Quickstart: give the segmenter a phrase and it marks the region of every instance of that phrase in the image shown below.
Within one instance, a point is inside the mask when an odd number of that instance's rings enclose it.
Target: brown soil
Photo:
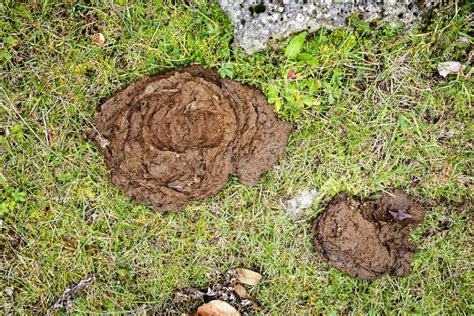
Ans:
[[[214,70],[204,70],[199,64],[190,67],[177,69],[140,80],[119,92],[102,105],[100,110],[95,116],[96,128],[89,135],[103,152],[110,172],[110,179],[112,183],[139,203],[151,204],[157,210],[178,210],[191,201],[215,194],[226,185],[229,175],[237,175],[242,183],[253,185],[257,183],[261,175],[269,169],[283,153],[290,131],[290,124],[277,120],[264,95],[256,89],[228,79],[221,79]]]
[[[378,202],[357,200],[344,193],[334,198],[324,213],[314,222],[313,231],[316,236],[314,243],[316,250],[336,268],[356,278],[371,280],[378,278],[387,273],[399,276],[407,275],[416,249],[409,241],[410,233],[424,218],[425,210],[411,199],[407,194],[400,190],[396,190],[392,195],[384,194]]]

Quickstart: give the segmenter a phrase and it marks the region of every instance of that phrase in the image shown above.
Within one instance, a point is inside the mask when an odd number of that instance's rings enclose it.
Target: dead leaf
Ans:
[[[197,315],[200,316],[240,316],[240,313],[233,307],[229,304],[223,301],[217,300],[213,300],[199,307],[197,311]]]
[[[446,77],[451,74],[457,74],[464,70],[466,66],[463,65],[459,62],[452,61],[450,62],[442,62],[438,63],[438,71],[441,76],[445,78]]]
[[[246,269],[242,268],[238,268],[237,270],[236,268],[238,282],[244,284],[252,286],[256,285],[261,279],[262,275],[256,272]]]
[[[105,42],[105,36],[101,33],[95,33],[92,37],[93,42],[94,42],[98,45],[102,47],[104,46]]]
[[[408,213],[402,210],[397,210],[395,211],[389,211],[389,212],[392,216],[394,218],[397,220],[401,220],[399,221],[409,218],[410,218],[413,216]]]
[[[258,305],[254,303],[252,306],[252,308],[255,309],[253,310],[258,312],[262,311],[262,308]]]
[[[237,295],[242,299],[249,299],[251,298],[249,294],[248,294],[246,290],[242,285],[238,284],[237,283],[234,287],[234,290]]]
[[[447,163],[443,163],[442,169],[440,174],[439,179],[441,183],[445,183],[448,182],[452,175],[452,169],[451,165]]]

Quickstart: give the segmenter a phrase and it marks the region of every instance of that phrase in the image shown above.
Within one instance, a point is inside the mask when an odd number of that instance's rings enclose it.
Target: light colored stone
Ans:
[[[408,26],[413,25],[421,21],[423,14],[431,10],[442,2],[441,0],[412,1],[408,0],[391,0],[387,1],[375,0],[217,0],[221,7],[229,16],[234,26],[236,42],[249,54],[265,48],[269,40],[284,38],[292,34],[306,30],[312,32],[324,27],[330,29],[344,27],[348,17],[356,13],[360,13],[365,21],[371,21],[378,19],[403,22]],[[256,7],[264,8],[264,12],[252,13]],[[420,5],[417,3],[425,3]]]
[[[295,197],[287,201],[286,202],[286,209],[289,216],[294,219],[301,219],[304,215],[304,211],[312,206],[314,199],[319,195],[318,191],[313,189],[309,191],[307,190],[303,190]]]

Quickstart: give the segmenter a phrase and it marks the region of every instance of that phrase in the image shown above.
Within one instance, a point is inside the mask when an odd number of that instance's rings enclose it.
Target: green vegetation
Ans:
[[[472,197],[473,193],[473,135],[472,80],[467,73],[442,78],[436,72],[437,62],[458,61],[467,64],[473,45],[460,42],[458,37],[473,33],[472,4],[463,6],[454,16],[453,7],[434,17],[433,23],[425,29],[407,33],[386,25],[370,26],[354,18],[349,30],[321,31],[307,35],[301,47],[285,49],[292,39],[273,43],[270,49],[248,57],[232,43],[232,26],[216,4],[205,1],[161,1],[141,3],[134,1],[40,1],[30,4],[7,0],[0,5],[0,307],[15,314],[44,313],[67,287],[94,274],[95,282],[77,295],[68,311],[75,313],[144,310],[163,311],[176,289],[205,285],[230,268],[243,266],[260,271],[265,279],[251,293],[268,312],[289,314],[306,312],[407,313],[473,313]],[[180,213],[160,214],[136,204],[108,184],[104,160],[94,146],[84,138],[83,131],[90,127],[95,108],[113,92],[146,75],[194,62],[218,69],[220,74],[263,89],[281,118],[291,121],[294,128],[285,157],[253,188],[231,179],[227,188],[214,197],[192,204]],[[342,274],[318,257],[311,244],[310,220],[322,212],[324,203],[340,191],[365,197],[396,187],[404,188],[428,208],[427,218],[412,236],[419,250],[408,278],[385,277],[374,282],[359,281]],[[306,188],[322,191],[321,203],[308,210],[306,218],[296,221],[288,217],[281,203]],[[101,47],[90,39],[97,31],[105,35],[105,45]]]

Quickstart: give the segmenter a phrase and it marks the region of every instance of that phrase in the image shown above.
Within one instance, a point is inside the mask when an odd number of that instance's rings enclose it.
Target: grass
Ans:
[[[232,43],[233,27],[215,3],[198,0],[187,6],[178,1],[134,2],[72,2],[39,1],[26,4],[8,0],[0,3],[0,72],[0,304],[6,313],[23,314],[44,313],[68,286],[95,275],[94,283],[78,295],[68,309],[70,313],[163,311],[176,289],[206,285],[230,268],[243,266],[261,271],[265,280],[250,292],[269,313],[370,313],[469,314],[474,312],[472,239],[473,151],[472,97],[473,81],[467,74],[452,75],[444,79],[436,73],[437,62],[454,60],[467,64],[472,45],[457,41],[462,34],[473,34],[472,4],[438,14],[426,29],[405,33],[387,25],[370,26],[354,18],[349,30],[319,31],[308,37],[302,50],[314,58],[310,61],[285,57],[283,48],[289,40],[274,43],[268,50],[247,57]],[[241,185],[234,177],[220,194],[193,204],[180,213],[161,214],[134,203],[107,183],[107,173],[101,154],[83,137],[97,106],[113,92],[146,75],[194,62],[217,68],[221,74],[263,89],[279,109],[278,115],[295,126],[284,158],[254,187]],[[427,218],[411,237],[419,249],[408,278],[385,277],[373,282],[355,280],[327,265],[311,247],[310,221],[323,212],[325,202],[341,191],[367,198],[395,187],[403,187],[428,208]],[[324,194],[302,220],[290,220],[281,203],[304,189],[316,188]],[[105,34],[106,45],[102,48],[90,40],[96,31]],[[285,79],[290,70],[298,71],[294,79]]]

